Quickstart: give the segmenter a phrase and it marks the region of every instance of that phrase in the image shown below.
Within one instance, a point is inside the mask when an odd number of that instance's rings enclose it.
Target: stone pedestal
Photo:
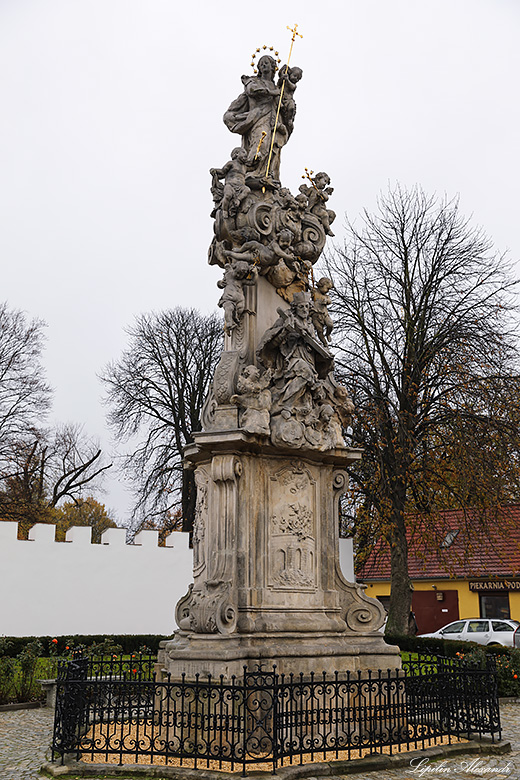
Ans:
[[[386,645],[378,628],[383,624],[384,612],[379,602],[366,596],[362,587],[345,581],[339,566],[338,537],[338,502],[347,485],[346,465],[361,456],[359,451],[345,448],[321,452],[312,449],[286,450],[270,445],[264,438],[237,430],[199,434],[186,452],[186,462],[195,469],[198,498],[193,540],[194,552],[194,583],[178,605],[176,617],[180,630],[160,651],[160,668],[174,677],[210,674],[227,678],[242,675],[244,665],[253,670],[259,662],[269,669],[274,663],[281,674],[393,668],[400,665],[397,649]]]

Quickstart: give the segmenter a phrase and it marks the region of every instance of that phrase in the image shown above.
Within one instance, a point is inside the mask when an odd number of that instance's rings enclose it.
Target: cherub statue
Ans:
[[[333,407],[329,404],[323,404],[320,408],[319,417],[322,434],[322,448],[327,449],[345,446],[341,426],[337,416],[334,411]]]
[[[324,172],[318,172],[312,180],[312,186],[302,184],[299,188],[300,192],[308,198],[308,210],[320,220],[327,235],[334,236],[329,226],[334,220],[336,216],[335,212],[325,207],[325,205],[334,190],[330,186],[330,177]]]
[[[276,193],[274,198],[280,205],[284,209],[297,208],[297,204],[296,200],[288,188],[280,188]]]
[[[227,258],[235,260],[244,260],[256,264],[259,268],[261,272],[266,270],[270,267],[276,265],[280,260],[284,260],[289,267],[293,268],[297,262],[294,253],[290,247],[293,239],[293,235],[291,231],[287,229],[282,229],[274,239],[267,245],[255,240],[245,242],[243,245],[233,250],[223,250],[223,253]]]
[[[217,282],[217,286],[225,291],[218,302],[218,306],[224,309],[224,328],[226,333],[230,334],[233,329],[238,325],[245,308],[245,298],[243,288],[244,284],[254,284],[256,277],[256,268],[251,266],[245,261],[240,261],[233,263],[226,263],[224,270],[224,278]]]
[[[328,277],[323,277],[316,283],[316,287],[311,291],[313,302],[313,308],[311,318],[319,339],[325,346],[331,339],[331,334],[334,324],[329,314],[327,307],[331,302],[328,292],[333,288],[333,283]]]
[[[226,163],[222,169],[210,168],[210,174],[217,179],[224,179],[225,183],[223,188],[221,205],[224,218],[235,216],[244,201],[251,192],[250,188],[245,184],[247,152],[243,147],[237,147],[232,150],[231,155],[231,160]],[[215,189],[214,196],[219,190],[212,187],[212,191]]]
[[[308,205],[308,201],[307,197],[304,193],[300,192],[296,197],[295,195],[295,201],[297,202],[300,215],[303,215],[307,209]]]
[[[308,417],[305,428],[305,437],[308,443],[312,446],[322,451],[334,448],[339,446],[343,447],[344,443],[340,425],[333,408],[329,403],[323,403],[320,407],[313,411]]]
[[[296,104],[294,100],[294,94],[297,84],[301,79],[303,75],[302,69],[295,67],[290,68],[285,64],[280,70],[278,82],[278,87],[281,87],[284,82],[284,93],[282,103],[282,111],[285,125],[288,131],[288,136],[291,136],[294,126],[294,120],[296,112]]]
[[[244,368],[237,382],[238,393],[231,396],[231,402],[239,406],[241,410],[240,415],[240,427],[248,433],[270,436],[270,421],[271,393],[268,388],[272,377],[271,369],[266,370],[261,376],[259,369],[252,364]]]
[[[348,428],[352,423],[352,415],[355,411],[355,407],[353,402],[349,395],[347,388],[343,385],[335,383],[333,403],[343,427]]]

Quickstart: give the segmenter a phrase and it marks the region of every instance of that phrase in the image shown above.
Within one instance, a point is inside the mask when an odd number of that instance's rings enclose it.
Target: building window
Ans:
[[[480,594],[480,617],[485,618],[497,618],[506,619],[510,618],[509,593],[502,593],[500,594]]]
[[[459,533],[459,529],[455,529],[448,532],[445,537],[443,541],[441,542],[440,547],[446,549],[452,545]]]

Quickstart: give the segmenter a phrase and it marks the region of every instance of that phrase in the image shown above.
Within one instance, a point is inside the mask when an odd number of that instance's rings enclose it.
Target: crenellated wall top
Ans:
[[[126,542],[127,530],[123,528],[109,528],[101,535],[101,544],[92,544],[92,528],[87,526],[76,526],[69,529],[64,542],[55,540],[56,526],[51,524],[37,523],[28,531],[28,540],[18,539],[18,523],[14,521],[0,522],[0,545],[7,544],[11,542],[19,542],[22,546],[35,541],[39,545],[65,545],[72,544],[76,547],[91,545],[96,548],[105,547],[134,549],[140,547],[148,549],[158,548],[159,536],[156,530],[144,530],[137,534],[131,543]],[[166,538],[165,547],[171,549],[188,549],[188,534],[177,532],[173,532]]]

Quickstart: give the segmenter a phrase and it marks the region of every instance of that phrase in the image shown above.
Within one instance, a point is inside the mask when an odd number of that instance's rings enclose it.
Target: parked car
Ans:
[[[501,645],[509,647],[517,646],[514,640],[515,632],[520,626],[518,621],[507,619],[486,619],[476,618],[455,621],[448,624],[435,632],[418,635],[422,638],[435,638],[474,642],[484,645]],[[520,634],[517,640],[520,645]]]

